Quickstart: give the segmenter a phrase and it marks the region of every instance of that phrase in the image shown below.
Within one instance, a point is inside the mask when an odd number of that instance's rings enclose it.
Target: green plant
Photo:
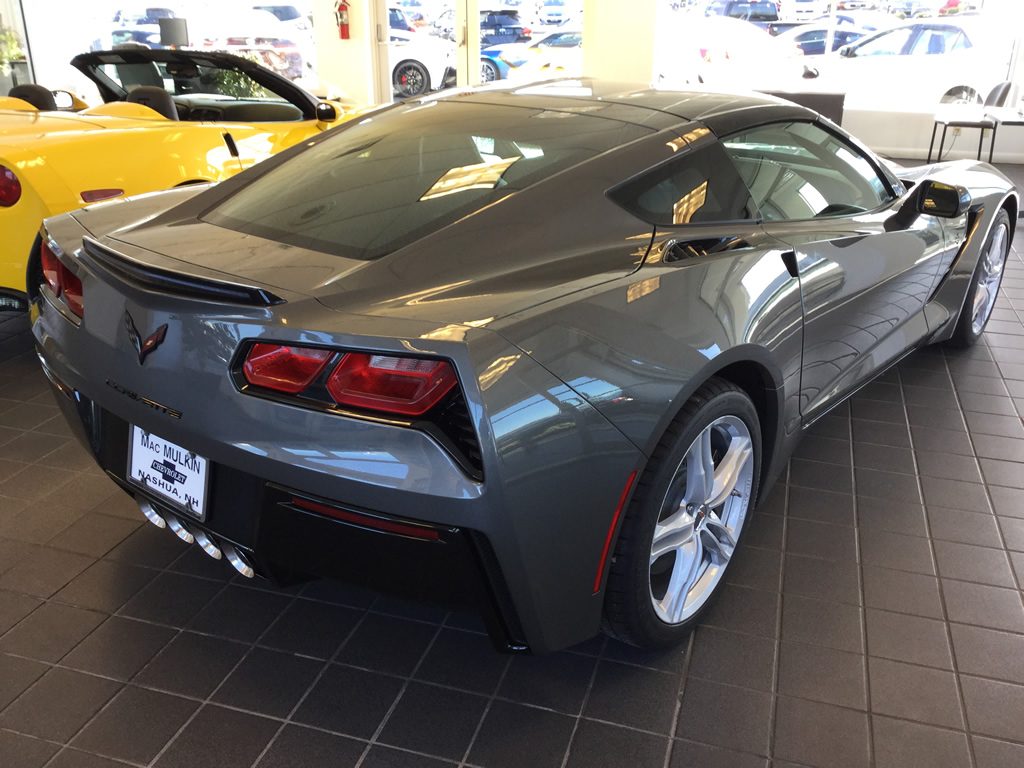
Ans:
[[[11,62],[24,59],[25,55],[19,38],[13,29],[6,27],[0,27],[0,70],[8,70]]]

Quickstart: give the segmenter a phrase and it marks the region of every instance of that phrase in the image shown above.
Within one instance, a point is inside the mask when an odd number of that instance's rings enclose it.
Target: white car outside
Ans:
[[[388,47],[389,59],[393,88],[397,96],[404,97],[418,96],[443,86],[447,70],[454,65],[455,44],[440,37],[420,32],[406,32],[392,29],[390,33],[390,43]]]

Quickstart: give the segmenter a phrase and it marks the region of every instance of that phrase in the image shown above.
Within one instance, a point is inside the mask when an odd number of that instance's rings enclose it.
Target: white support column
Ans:
[[[348,99],[360,105],[372,105],[389,102],[392,97],[388,75],[380,63],[382,58],[386,61],[387,50],[380,50],[389,41],[389,32],[387,10],[383,0],[349,0],[350,39],[340,40],[335,14],[336,0],[312,0],[315,42],[317,47],[317,69],[321,83],[340,92]],[[383,35],[383,43],[378,42],[379,35]]]
[[[668,8],[668,3],[663,0],[631,0],[627,3],[611,3],[606,0],[583,0],[583,70],[585,76],[621,82],[650,83],[655,74],[656,39],[659,27],[659,8]]]

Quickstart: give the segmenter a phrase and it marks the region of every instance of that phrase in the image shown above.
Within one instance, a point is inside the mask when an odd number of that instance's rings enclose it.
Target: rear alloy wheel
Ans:
[[[761,452],[760,426],[755,406],[741,389],[725,381],[712,378],[693,396],[659,444],[636,490],[624,520],[608,579],[605,608],[607,628],[621,640],[642,647],[658,647],[682,642],[717,593],[752,510],[757,491]]]
[[[964,305],[950,344],[954,346],[967,347],[975,344],[982,334],[992,314],[998,295],[1011,243],[1011,227],[1009,217],[1005,210],[1000,210],[992,225],[970,284]]]
[[[422,95],[430,91],[430,78],[426,69],[420,62],[410,60],[402,62],[393,70],[393,86],[396,93],[403,98],[409,98]]]
[[[481,59],[481,83],[489,83],[501,79],[501,76],[498,68],[492,61],[485,59]]]

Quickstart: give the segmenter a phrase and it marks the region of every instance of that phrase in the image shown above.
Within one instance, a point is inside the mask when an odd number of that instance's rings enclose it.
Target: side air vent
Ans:
[[[194,299],[252,306],[270,306],[285,303],[285,300],[264,289],[180,274],[136,262],[103,246],[91,239],[83,238],[84,251],[92,262],[126,282],[145,289]]]
[[[440,408],[436,416],[436,424],[440,429],[452,442],[467,463],[478,475],[482,476],[483,463],[480,445],[476,432],[472,423],[465,399],[461,391],[457,390],[452,397],[444,404]]]

